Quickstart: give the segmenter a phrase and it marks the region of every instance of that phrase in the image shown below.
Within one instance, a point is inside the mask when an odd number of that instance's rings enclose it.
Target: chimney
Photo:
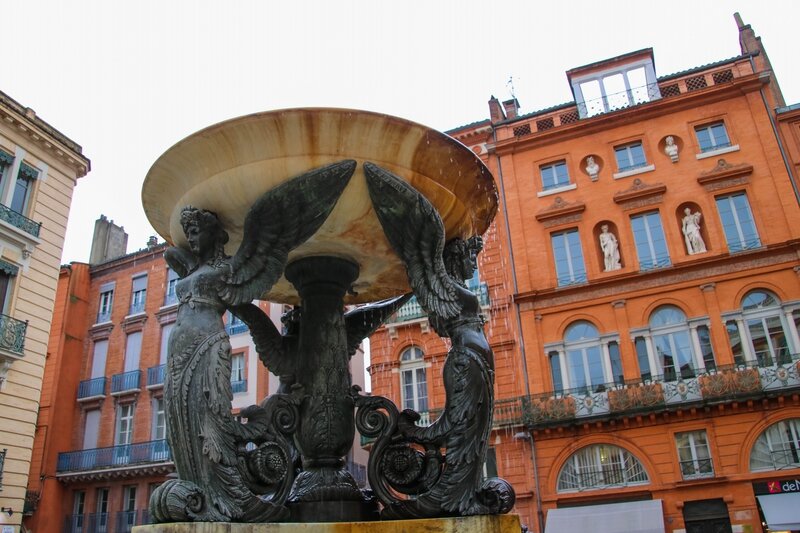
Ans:
[[[106,216],[101,214],[100,218],[96,220],[92,242],[89,263],[93,265],[107,261],[125,255],[127,251],[127,242],[128,236],[125,232],[123,227],[115,225],[112,220],[108,220]]]
[[[756,66],[757,73],[764,72],[768,72],[770,79],[768,89],[774,101],[772,103],[774,107],[784,107],[786,104],[781,90],[765,48],[762,43],[760,37],[756,35],[754,31],[750,25],[744,23],[739,13],[737,11],[734,16],[739,32],[739,41],[742,54],[755,54],[753,60]]]
[[[147,248],[153,248],[157,246],[158,244],[158,239],[156,235],[151,235],[148,239],[147,244]]]
[[[489,101],[490,119],[492,123],[496,123],[505,120],[505,114],[501,105],[499,101],[495,96],[491,96]]]
[[[519,103],[516,98],[512,98],[503,102],[503,106],[505,110],[505,113],[508,119],[512,119],[518,116],[519,107]]]

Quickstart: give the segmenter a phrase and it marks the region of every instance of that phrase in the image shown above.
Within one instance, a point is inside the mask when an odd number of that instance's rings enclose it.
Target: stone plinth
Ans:
[[[133,528],[132,533],[520,533],[520,521],[518,515],[505,515],[392,521],[321,523],[280,523],[258,524],[220,523],[201,522],[191,523],[174,523],[139,526]]]

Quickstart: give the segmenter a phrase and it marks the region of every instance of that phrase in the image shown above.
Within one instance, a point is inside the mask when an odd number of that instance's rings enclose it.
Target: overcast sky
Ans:
[[[788,104],[800,102],[800,76],[797,72],[799,1],[724,1],[606,2],[464,1],[387,2],[377,1],[207,1],[137,0],[47,1],[25,0],[6,8],[0,88],[82,146],[93,170],[78,182],[73,201],[63,261],[87,261],[94,221],[102,212],[129,232],[129,252],[142,247],[153,232],[143,214],[139,197],[143,178],[157,157],[182,138],[215,122],[254,112],[291,107],[322,106],[357,108],[391,114],[444,130],[487,118],[489,97],[510,98],[509,76],[524,113],[572,100],[564,72],[570,68],[652,46],[659,76],[735,56],[740,53],[733,13],[738,11],[765,43]]]

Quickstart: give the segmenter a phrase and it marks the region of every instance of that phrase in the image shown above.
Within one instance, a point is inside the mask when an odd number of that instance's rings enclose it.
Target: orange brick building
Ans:
[[[532,531],[647,531],[688,532],[800,530],[800,405],[800,259],[800,196],[797,183],[800,167],[800,106],[786,106],[759,37],[737,17],[742,56],[660,77],[649,48],[567,71],[575,101],[520,116],[516,100],[489,102],[490,118],[449,132],[481,156],[496,177],[502,208],[487,236],[474,289],[481,292],[487,317],[487,333],[496,355],[496,410],[487,474],[495,470],[517,488],[517,511]],[[435,417],[445,402],[440,377],[447,346],[435,335],[413,302],[371,338],[372,392]]]

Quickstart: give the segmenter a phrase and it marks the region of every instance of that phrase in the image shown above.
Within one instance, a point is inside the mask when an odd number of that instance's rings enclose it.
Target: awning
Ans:
[[[778,531],[800,530],[800,493],[782,493],[778,494],[762,495],[757,496],[762,510],[770,529]]]
[[[546,520],[545,533],[587,532],[598,533],[664,533],[663,511],[661,499],[620,503],[551,509],[547,513]]]

